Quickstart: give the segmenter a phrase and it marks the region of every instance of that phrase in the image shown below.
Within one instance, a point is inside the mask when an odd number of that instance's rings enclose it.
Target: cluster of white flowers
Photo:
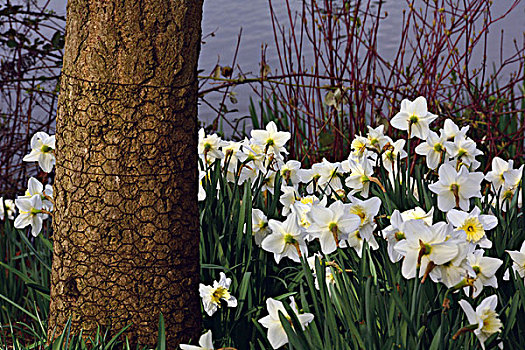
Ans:
[[[45,185],[32,176],[28,182],[28,187],[23,196],[19,196],[14,200],[0,198],[0,220],[9,219],[14,221],[14,227],[20,229],[30,226],[32,235],[36,237],[41,232],[44,220],[48,218],[50,213],[53,209],[53,201],[52,203],[53,191],[52,186],[48,184]],[[22,159],[25,161],[37,161],[41,169],[47,173],[51,172],[55,163],[54,148],[55,150],[55,135],[50,135],[44,132],[38,132],[31,138],[31,152]],[[18,209],[19,214],[15,219],[16,209]]]
[[[267,217],[265,208],[254,208],[252,212],[252,231],[256,244],[273,255],[278,264],[284,257],[298,262],[314,253],[308,260],[313,269],[315,256],[325,260],[313,247],[319,246],[323,255],[331,254],[338,249],[353,248],[360,257],[365,242],[374,250],[380,248],[376,239],[386,239],[390,259],[394,263],[401,261],[401,273],[407,280],[419,276],[423,282],[428,278],[437,283],[442,283],[456,291],[462,290],[471,297],[477,297],[485,286],[497,288],[496,272],[503,263],[501,259],[485,256],[485,250],[493,246],[486,233],[499,225],[496,216],[482,212],[472,199],[482,199],[481,185],[484,180],[490,183],[486,188],[491,206],[506,210],[514,198],[520,208],[522,195],[517,193],[522,178],[523,168],[514,169],[512,160],[507,162],[497,157],[492,160],[492,170],[485,175],[477,170],[481,164],[475,157],[483,154],[472,139],[467,136],[469,126],[459,127],[450,119],[445,120],[442,128],[437,132],[430,130],[430,124],[438,117],[428,111],[425,98],[419,96],[415,101],[403,100],[400,111],[392,118],[391,125],[395,128],[407,131],[407,138],[395,140],[384,134],[384,125],[374,128],[368,126],[368,135],[356,135],[351,144],[351,152],[347,159],[340,162],[331,162],[325,159],[304,170],[298,161],[284,159],[286,142],[290,139],[290,133],[278,131],[275,123],[270,122],[264,130],[253,130],[250,138],[239,142],[222,141],[217,135],[206,136],[202,130],[199,135],[199,153],[202,160],[201,179],[205,178],[214,160],[219,159],[231,183],[242,184],[249,178],[264,194],[269,193],[279,196],[283,220]],[[383,216],[390,218],[391,225],[377,233],[376,219],[382,203],[379,197],[371,196],[371,185],[384,192],[384,181],[390,181],[393,186],[403,178],[399,176],[400,162],[408,157],[407,140],[418,138],[409,168],[417,155],[424,156],[429,172],[437,180],[428,185],[417,181],[408,173],[406,178],[417,200],[421,184],[427,187],[437,200],[437,208],[415,208],[401,212],[396,210]],[[524,277],[525,243],[520,252],[508,251],[514,262],[514,269],[520,276]],[[491,326],[475,333],[480,337],[498,331],[500,323],[491,321]],[[326,261],[326,284],[335,284],[333,273],[338,271]],[[443,213],[447,221],[432,222],[439,212]],[[389,177],[380,179],[381,167],[386,171]],[[275,185],[278,173],[282,179],[280,189]],[[201,186],[200,201],[206,197]],[[464,301],[462,306],[471,320]]]

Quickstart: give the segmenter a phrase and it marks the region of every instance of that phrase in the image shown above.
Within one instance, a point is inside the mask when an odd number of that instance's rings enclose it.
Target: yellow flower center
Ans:
[[[459,229],[464,230],[467,235],[467,240],[471,242],[476,242],[480,240],[485,234],[485,232],[482,225],[478,219],[479,218],[473,217],[472,218],[468,218],[463,224],[463,225],[459,227]]]
[[[498,315],[495,311],[488,308],[484,310],[483,311],[481,317],[482,321],[483,319],[483,324],[482,331],[486,333],[491,334],[499,331],[502,326],[502,324],[498,317]]]
[[[286,244],[293,244],[297,243],[297,241],[292,235],[288,234],[287,233],[284,237],[284,240]]]
[[[433,148],[434,150],[434,151],[438,152],[442,152],[443,151],[443,147],[442,145],[438,143],[439,144],[435,144]]]
[[[220,299],[226,297],[228,294],[228,290],[225,288],[221,286],[219,286],[213,293],[211,297],[212,302],[213,302],[220,305]]]
[[[313,198],[311,197],[303,197],[305,198],[301,198],[300,202],[304,204],[313,204]]]
[[[366,218],[366,213],[363,207],[359,205],[355,205],[350,209],[350,213],[354,214],[359,216],[361,220],[361,223],[362,225]]]
[[[400,231],[399,231],[394,234],[396,240],[398,241],[402,240],[406,238],[404,233]]]

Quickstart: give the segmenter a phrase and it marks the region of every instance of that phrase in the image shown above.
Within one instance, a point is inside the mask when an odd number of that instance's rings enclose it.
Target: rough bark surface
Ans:
[[[196,70],[200,43],[202,0],[68,0],[66,42],[57,121],[56,176],[55,180],[54,247],[49,332],[60,333],[70,316],[73,330],[94,331],[98,325],[110,325],[115,331],[133,322],[128,334],[134,342],[151,345],[156,343],[159,313],[163,313],[166,323],[169,348],[174,349],[179,342],[198,337],[200,324],[200,308],[198,296],[199,256],[199,235],[196,156],[197,98]]]

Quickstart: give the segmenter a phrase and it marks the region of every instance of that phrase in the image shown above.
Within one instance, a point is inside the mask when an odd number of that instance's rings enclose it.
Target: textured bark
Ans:
[[[202,0],[68,0],[66,42],[57,121],[56,176],[55,180],[54,249],[49,327],[49,334],[61,332],[70,316],[74,332],[83,329],[86,334],[96,329],[97,325],[110,325],[115,331],[133,322],[127,334],[135,342],[151,345],[156,343],[159,312],[164,314],[169,348],[175,348],[179,342],[198,337],[200,330],[200,308],[198,295],[199,253],[199,229],[197,199],[197,92],[196,71],[200,42]]]

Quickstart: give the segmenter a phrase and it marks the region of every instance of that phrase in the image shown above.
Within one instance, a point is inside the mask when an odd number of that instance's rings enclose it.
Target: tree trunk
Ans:
[[[200,330],[200,301],[198,296],[199,268],[199,226],[197,200],[197,89],[196,74],[201,35],[202,0],[69,0],[67,8],[66,42],[58,103],[54,227],[54,253],[49,324],[49,334],[61,332],[70,316],[73,331],[93,332],[99,324],[117,330],[133,322],[127,334],[133,342],[150,345],[156,344],[159,313],[164,315],[169,348],[174,349],[179,342],[198,337]]]

